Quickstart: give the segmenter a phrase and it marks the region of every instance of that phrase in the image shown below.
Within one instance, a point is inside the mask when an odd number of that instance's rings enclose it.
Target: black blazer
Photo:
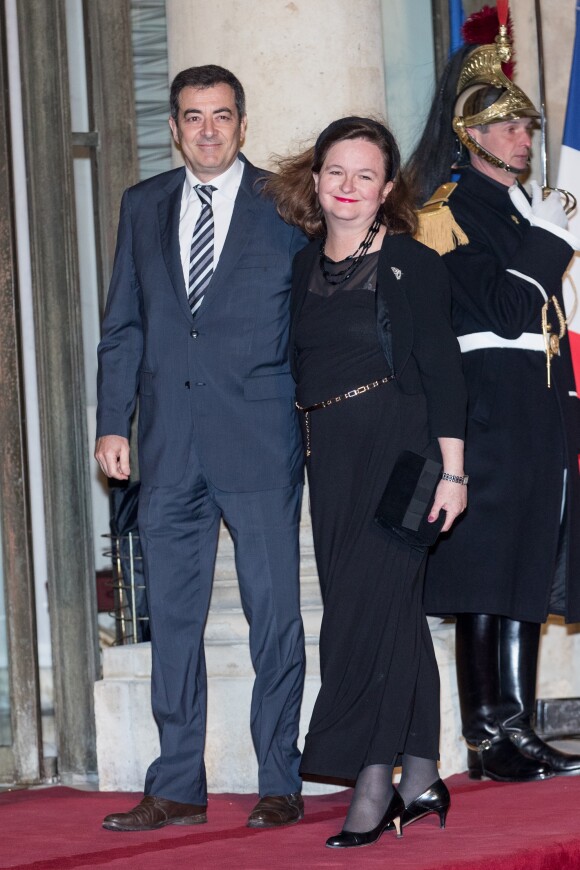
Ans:
[[[448,274],[438,254],[407,235],[385,236],[379,258],[376,301],[378,337],[400,389],[407,394],[425,393],[427,403],[430,438],[443,437],[465,438],[466,392],[458,343],[451,328],[450,315],[450,290]],[[290,344],[292,372],[297,377],[295,339],[296,324],[308,289],[309,276],[317,264],[320,242],[315,240],[295,256],[293,267]],[[392,336],[392,360],[385,325],[390,320]]]

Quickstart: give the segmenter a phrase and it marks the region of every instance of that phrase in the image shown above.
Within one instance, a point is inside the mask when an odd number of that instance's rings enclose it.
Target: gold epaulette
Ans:
[[[455,220],[447,203],[457,184],[449,181],[439,187],[421,209],[417,212],[419,223],[415,238],[427,246],[435,250],[441,255],[453,250],[458,246],[468,244],[469,240],[467,236]]]

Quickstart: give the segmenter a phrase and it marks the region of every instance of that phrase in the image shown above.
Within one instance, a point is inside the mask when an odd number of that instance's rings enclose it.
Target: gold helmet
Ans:
[[[462,143],[471,151],[497,167],[519,174],[522,170],[513,167],[491,153],[473,139],[468,130],[469,127],[481,126],[524,117],[539,118],[540,114],[525,93],[506,76],[502,69],[502,63],[506,63],[511,58],[511,46],[508,36],[507,24],[500,24],[499,33],[494,43],[480,46],[468,55],[461,71],[457,87],[457,97],[454,110],[453,129]]]

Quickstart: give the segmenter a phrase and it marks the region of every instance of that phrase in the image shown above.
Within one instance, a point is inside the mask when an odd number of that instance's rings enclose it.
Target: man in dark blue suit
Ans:
[[[233,537],[242,604],[250,626],[250,650],[256,674],[251,707],[251,729],[259,766],[259,801],[247,821],[252,828],[297,823],[303,816],[297,735],[304,676],[304,639],[299,607],[299,519],[302,488],[302,449],[293,400],[294,386],[288,363],[289,290],[293,255],[306,243],[300,232],[284,223],[261,190],[262,173],[239,153],[247,126],[242,85],[228,70],[212,65],[186,69],[172,82],[170,127],[186,165],[137,184],[123,195],[115,261],[99,349],[97,441],[95,455],[105,475],[122,480],[129,478],[129,424],[139,396],[140,535],[144,557],[152,641],[152,705],[160,736],[160,754],[147,771],[143,801],[129,812],[107,816],[103,827],[118,831],[142,831],[170,824],[198,824],[206,821],[207,790],[203,755],[206,725],[206,676],[203,635],[209,605],[220,521],[223,517]]]

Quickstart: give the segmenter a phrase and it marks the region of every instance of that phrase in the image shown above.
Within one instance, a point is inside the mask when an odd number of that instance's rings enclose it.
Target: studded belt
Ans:
[[[309,413],[313,411],[325,408],[351,398],[361,395],[393,380],[394,374],[358,387],[345,393],[339,395],[307,407],[301,406],[297,401],[295,404],[297,409],[305,413],[306,443],[305,448],[307,457],[311,456],[311,445],[310,432]]]

